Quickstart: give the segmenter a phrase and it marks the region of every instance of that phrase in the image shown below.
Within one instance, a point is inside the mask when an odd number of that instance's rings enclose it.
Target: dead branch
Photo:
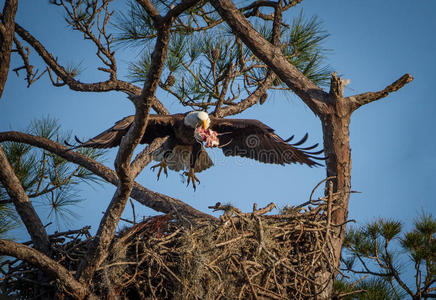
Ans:
[[[380,91],[374,92],[368,92],[361,94],[348,97],[343,100],[348,101],[352,104],[351,105],[353,111],[364,105],[388,96],[391,93],[397,91],[407,84],[411,82],[414,78],[409,74],[405,74],[400,78],[387,87]]]
[[[40,79],[47,71],[47,69],[43,71],[38,75],[38,70],[34,71],[34,66],[30,64],[29,59],[29,49],[27,46],[24,51],[23,47],[18,39],[14,37],[13,41],[14,41],[16,48],[16,50],[12,50],[17,52],[20,56],[22,60],[24,65],[20,67],[13,69],[13,70],[19,77],[19,71],[23,69],[27,70],[26,71],[26,75],[27,87],[28,87],[36,81]]]
[[[70,74],[66,70],[55,58],[52,54],[48,52],[44,46],[26,30],[18,24],[15,23],[15,32],[35,50],[48,66],[62,81],[55,84],[57,86],[68,85],[70,89],[77,91],[92,92],[122,91],[130,95],[139,95],[141,92],[141,88],[134,85],[128,82],[113,78],[111,78],[105,81],[94,83],[83,83],[77,80]],[[169,114],[168,110],[163,105],[155,96],[153,99],[153,109],[160,114]],[[1,14],[0,18],[4,18]],[[52,78],[53,83],[55,82]]]

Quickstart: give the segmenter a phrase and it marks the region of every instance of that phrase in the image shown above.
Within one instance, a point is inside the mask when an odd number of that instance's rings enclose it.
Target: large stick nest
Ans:
[[[217,205],[212,208],[225,211],[217,223],[199,219],[193,222],[175,214],[154,216],[119,232],[110,249],[107,259],[99,268],[94,278],[93,291],[102,298],[141,299],[288,299],[311,299],[325,289],[331,278],[321,283],[319,274],[328,272],[332,274],[336,273],[333,264],[333,248],[330,241],[331,236],[338,226],[331,224],[331,214],[335,207],[335,199],[331,195],[296,207],[285,208],[279,215],[266,215],[274,206],[274,203],[258,211],[255,206],[252,213],[244,213],[228,205]],[[41,274],[32,266],[19,260],[0,262],[5,276],[0,284],[3,293],[28,298],[35,297],[42,292],[51,297],[60,297],[62,292],[49,289],[48,285],[55,283],[46,278],[46,282],[41,281]],[[79,230],[51,236],[53,243],[53,258],[72,271],[76,271],[90,244],[91,238],[86,228]]]

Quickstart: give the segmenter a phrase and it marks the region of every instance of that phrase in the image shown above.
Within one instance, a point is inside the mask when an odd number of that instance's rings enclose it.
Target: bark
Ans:
[[[149,147],[146,148],[138,154],[132,162],[131,166],[132,175],[135,179],[142,171],[152,160],[152,153],[165,143],[168,138],[169,137],[166,137],[162,138],[156,138]]]
[[[87,296],[90,299],[96,299],[94,295],[88,293],[87,289],[75,279],[71,273],[61,265],[47,256],[36,250],[25,245],[8,240],[0,239],[0,254],[11,256],[30,263],[38,267],[45,272],[54,276],[57,278],[61,288],[69,295],[76,299],[83,299]]]
[[[357,95],[351,96],[346,98],[346,101],[350,101],[353,111],[364,105],[374,101],[378,100],[387,96],[392,92],[398,91],[400,89],[406,84],[412,81],[413,77],[409,74],[405,74],[400,78],[384,89],[380,91],[374,92],[369,92]]]
[[[8,75],[9,68],[10,64],[10,59],[12,48],[14,34],[15,22],[15,17],[18,6],[18,0],[6,0],[3,9],[3,15],[2,22],[0,22],[0,98],[1,98]]]
[[[7,158],[2,148],[0,146],[0,180],[8,193],[14,205],[16,210],[25,226],[31,238],[35,248],[45,254],[49,254],[50,249],[48,236],[40,219],[33,207],[28,197]]]

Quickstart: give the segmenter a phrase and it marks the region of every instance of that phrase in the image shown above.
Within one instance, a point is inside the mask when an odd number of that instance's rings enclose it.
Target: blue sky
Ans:
[[[361,108],[353,114],[351,123],[352,173],[352,189],[362,192],[351,196],[349,217],[357,220],[360,224],[382,217],[398,219],[409,225],[422,210],[436,214],[436,203],[433,189],[436,183],[436,141],[432,119],[436,111],[436,100],[434,95],[436,42],[434,38],[436,2],[430,1],[368,1],[306,0],[294,10],[298,13],[302,7],[306,16],[317,15],[330,35],[324,45],[331,50],[327,62],[343,77],[352,80],[346,91],[347,95],[382,89],[406,73],[411,73],[415,80],[399,91],[381,100]],[[224,158],[218,149],[210,152],[216,166],[197,175],[202,182],[195,192],[183,183],[180,175],[174,172],[156,182],[156,174],[146,168],[136,180],[145,187],[180,199],[200,210],[208,212],[207,207],[217,202],[230,203],[243,210],[250,210],[254,201],[261,207],[275,201],[277,206],[296,205],[307,200],[313,187],[325,177],[325,169],[293,165],[284,167],[267,165],[241,158]],[[28,89],[23,79],[11,72],[0,105],[0,131],[24,129],[33,119],[49,115],[59,120],[64,130],[70,130],[81,138],[90,138],[109,127],[116,121],[133,112],[133,106],[122,93],[115,92],[94,94],[73,92],[66,87],[52,88],[47,75]],[[17,22],[41,41],[63,64],[80,63],[83,71],[79,78],[84,82],[106,80],[105,74],[97,71],[98,63],[93,45],[83,40],[81,35],[68,29],[63,19],[63,12],[45,1],[22,0],[18,9]],[[322,142],[320,122],[296,96],[278,93],[268,98],[264,106],[256,105],[238,117],[259,119],[273,128],[284,138],[294,134],[298,137],[309,131],[309,142]],[[71,227],[90,225],[95,229],[115,190],[111,185],[94,186],[82,185],[80,197],[84,199],[77,211],[81,216]],[[117,52],[121,77],[127,74],[127,64],[139,56],[140,52],[127,48],[119,48]],[[158,96],[172,113],[187,111],[165,93],[159,92]],[[137,204],[136,210],[138,217],[152,215],[153,211]],[[108,155],[107,165],[113,169],[113,159],[116,152],[112,150]],[[36,56],[31,55],[32,62],[42,70],[43,64]],[[14,54],[11,68],[19,66],[20,62]],[[131,219],[131,212],[128,206],[124,216]]]

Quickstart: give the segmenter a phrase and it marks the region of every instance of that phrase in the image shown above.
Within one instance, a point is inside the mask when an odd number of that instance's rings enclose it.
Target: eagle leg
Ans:
[[[167,168],[167,164],[164,158],[161,162],[151,167],[152,170],[154,171],[155,168],[159,167],[158,175],[157,176],[158,181],[160,177],[160,175],[163,169],[165,175],[166,175],[167,178],[168,176]]]
[[[187,177],[187,185],[188,187],[191,180],[195,192],[196,188],[196,182],[200,183],[199,179],[196,176],[194,170],[195,169],[191,167],[189,171],[190,172],[184,172],[184,176],[185,174]]]

